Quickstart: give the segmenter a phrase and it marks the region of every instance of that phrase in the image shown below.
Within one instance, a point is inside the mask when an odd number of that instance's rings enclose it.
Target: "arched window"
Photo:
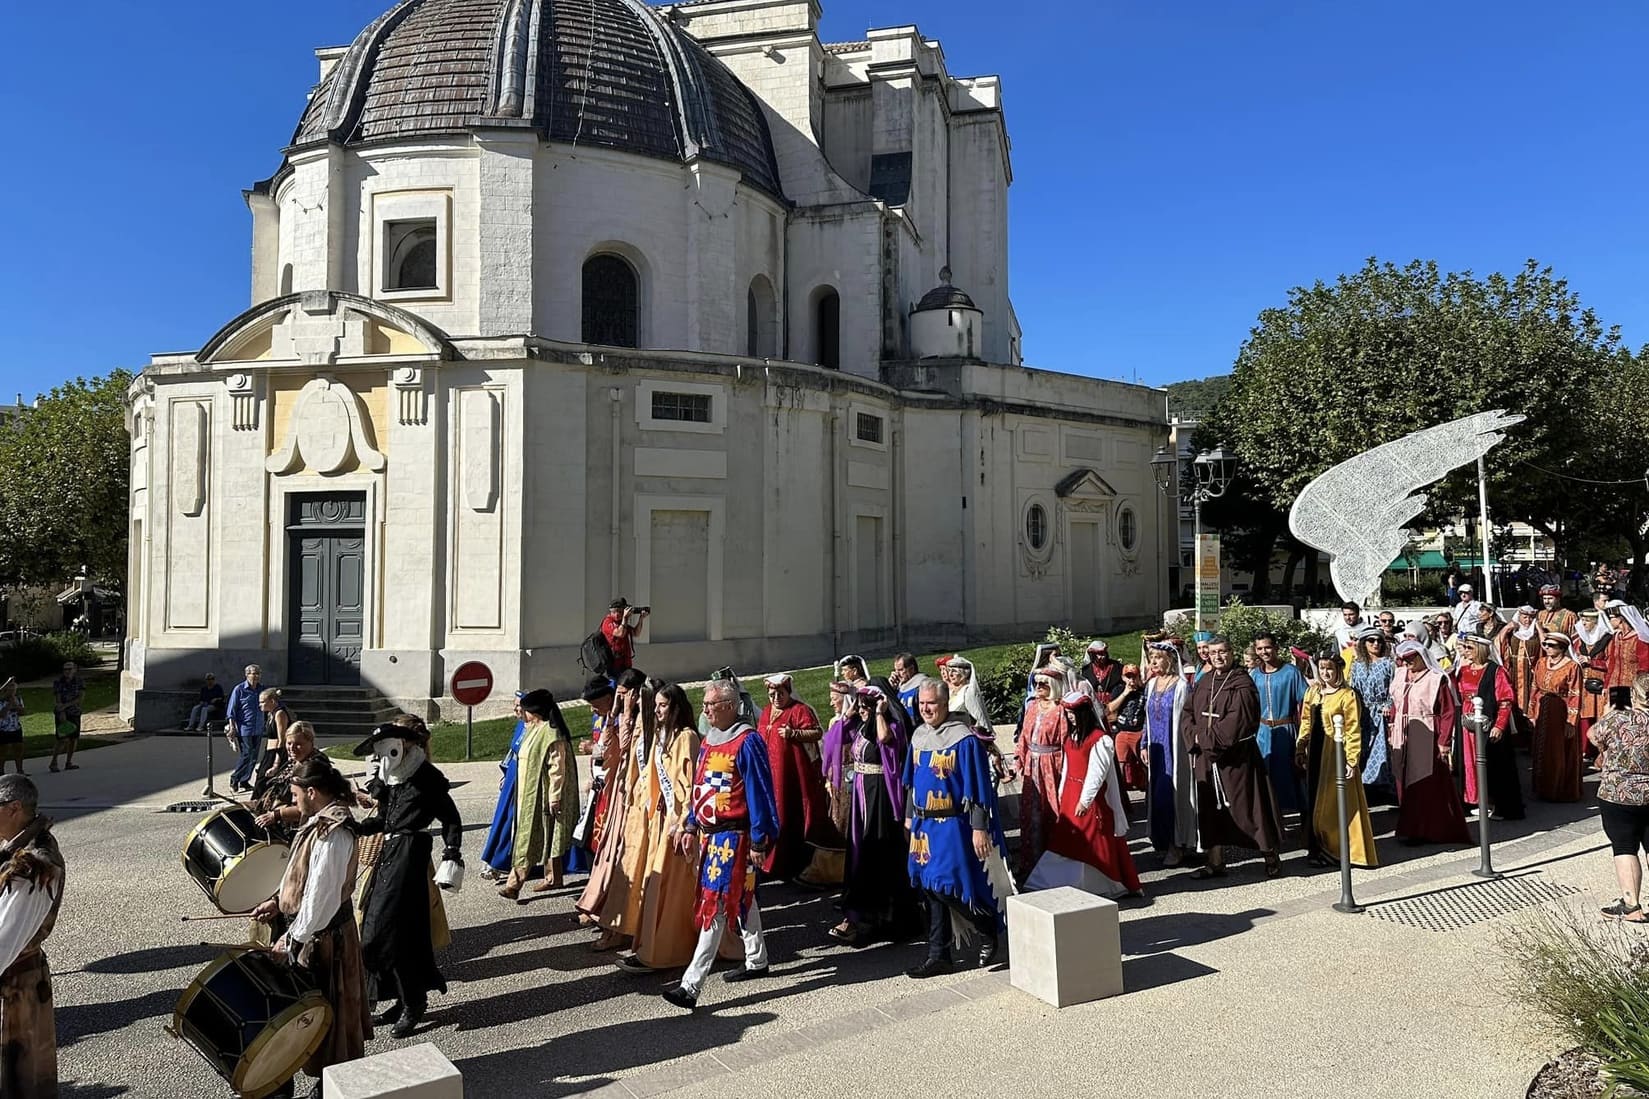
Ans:
[[[290,262],[282,266],[279,295],[284,296],[292,293],[293,281],[293,266]]]
[[[639,281],[634,268],[622,257],[608,252],[590,257],[583,266],[582,285],[582,339],[584,343],[621,347],[638,347]]]
[[[433,219],[387,222],[388,252],[385,290],[409,290],[438,289],[436,224]]]
[[[840,369],[840,299],[836,290],[827,288],[818,295],[814,311],[814,344],[815,360],[818,365],[834,369]]]
[[[752,357],[772,358],[778,355],[777,328],[775,318],[776,297],[771,283],[764,275],[757,275],[752,281],[747,292],[747,319],[746,330],[747,354]]]

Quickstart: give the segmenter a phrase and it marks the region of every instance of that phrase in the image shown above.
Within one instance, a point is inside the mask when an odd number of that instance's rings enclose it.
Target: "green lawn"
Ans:
[[[507,752],[515,724],[513,719],[504,718],[475,722],[473,760],[499,760]],[[828,687],[833,669],[827,666],[792,671],[796,694],[822,714],[828,709]],[[445,723],[432,727],[432,757],[437,764],[464,760],[465,728],[464,723]],[[1124,663],[1137,663],[1139,656],[1139,633],[1107,636],[1113,658]],[[564,714],[575,737],[583,741],[590,729],[590,715],[586,703],[574,702],[563,705]],[[965,650],[961,653],[980,667],[989,666],[1013,645],[1000,645]],[[765,688],[760,676],[743,679],[743,683],[759,707],[765,702]],[[892,657],[868,661],[870,676],[886,676],[891,669]],[[918,655],[923,670],[933,675],[936,657],[949,655],[949,651]],[[353,759],[348,746],[335,746],[326,750],[328,754],[341,759]],[[702,687],[688,690],[689,698],[696,711],[702,700]]]
[[[46,758],[51,756],[55,745],[53,708],[54,702],[51,687],[21,687],[18,693],[26,709],[23,717],[25,758]],[[118,678],[94,675],[85,676],[86,689],[82,704],[83,711],[89,712],[114,704],[118,699]],[[97,736],[82,736],[77,752],[105,746],[112,742]]]

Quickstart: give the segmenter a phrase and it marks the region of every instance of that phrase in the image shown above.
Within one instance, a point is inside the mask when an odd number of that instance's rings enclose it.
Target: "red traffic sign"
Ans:
[[[476,661],[469,661],[460,665],[453,674],[450,686],[452,697],[460,704],[471,707],[482,704],[490,695],[494,684],[493,674],[486,664]]]

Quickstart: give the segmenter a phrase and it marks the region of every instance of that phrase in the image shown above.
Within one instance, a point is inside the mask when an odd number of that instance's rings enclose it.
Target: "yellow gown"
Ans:
[[[1364,867],[1378,866],[1373,829],[1361,778],[1355,766],[1361,754],[1363,732],[1360,720],[1361,706],[1356,692],[1346,684],[1330,690],[1318,684],[1309,688],[1302,705],[1300,728],[1308,734],[1300,739],[1300,753],[1308,758],[1311,738],[1322,737],[1311,826],[1324,853],[1335,860],[1339,858],[1339,834],[1336,784],[1338,767],[1349,761],[1352,766],[1352,776],[1346,780],[1347,811],[1352,863]],[[1333,717],[1338,714],[1343,718],[1344,756],[1336,756],[1333,740]],[[1314,711],[1320,708],[1320,719],[1314,721]]]

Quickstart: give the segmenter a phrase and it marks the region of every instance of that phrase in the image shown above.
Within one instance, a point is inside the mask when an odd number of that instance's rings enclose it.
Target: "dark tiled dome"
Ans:
[[[939,310],[953,308],[978,309],[972,299],[962,290],[947,283],[931,290],[924,295],[915,307],[915,311]]]
[[[607,147],[676,161],[698,156],[737,168],[750,184],[781,195],[769,131],[760,105],[728,68],[643,0],[402,0],[360,33],[314,94],[293,138],[294,148],[329,140],[351,145],[457,134],[484,127],[532,125],[549,141]]]

